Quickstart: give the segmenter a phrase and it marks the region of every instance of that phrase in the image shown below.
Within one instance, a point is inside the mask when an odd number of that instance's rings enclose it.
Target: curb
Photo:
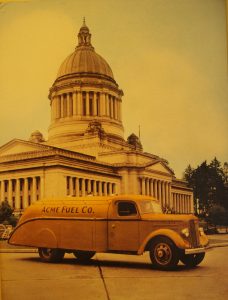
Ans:
[[[14,249],[8,248],[10,249],[5,248],[7,249],[0,249],[0,253],[36,253],[39,251],[36,249]]]
[[[228,246],[228,242],[223,242],[223,243],[209,244],[209,247],[208,248],[225,247],[227,247]]]

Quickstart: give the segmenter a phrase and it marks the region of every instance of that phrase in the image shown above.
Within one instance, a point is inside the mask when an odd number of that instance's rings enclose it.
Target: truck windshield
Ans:
[[[150,213],[162,213],[161,206],[158,202],[153,201],[149,200],[142,200],[144,201],[140,201],[140,209],[143,214]]]

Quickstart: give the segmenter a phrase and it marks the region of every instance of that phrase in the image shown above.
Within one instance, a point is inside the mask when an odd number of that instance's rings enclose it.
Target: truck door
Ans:
[[[109,208],[108,229],[108,249],[116,251],[137,251],[139,246],[139,222],[140,216],[135,202],[133,201],[119,200],[112,203]]]

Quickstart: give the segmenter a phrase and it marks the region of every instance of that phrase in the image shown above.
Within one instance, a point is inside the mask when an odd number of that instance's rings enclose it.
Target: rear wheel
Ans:
[[[201,263],[205,256],[205,253],[200,253],[196,254],[192,254],[186,255],[185,254],[180,257],[181,262],[187,266],[188,267],[194,267]]]
[[[177,248],[173,242],[168,238],[164,237],[161,237],[157,238],[152,242],[150,252],[150,257],[153,265],[154,264],[158,269],[165,270],[169,270],[175,268],[178,263],[179,259],[178,249]]]
[[[73,253],[76,258],[80,260],[85,261],[89,260],[94,256],[96,252],[94,251],[86,251],[76,250],[78,251],[74,251]]]
[[[64,251],[60,249],[46,248],[38,248],[39,255],[42,261],[45,262],[60,262],[63,258],[65,253]]]

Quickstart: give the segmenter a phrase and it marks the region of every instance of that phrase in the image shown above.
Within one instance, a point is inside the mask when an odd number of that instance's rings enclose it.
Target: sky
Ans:
[[[28,0],[12,1],[0,1],[0,146],[15,138],[28,140],[32,131],[39,130],[48,138],[48,127],[50,123],[50,107],[48,97],[48,92],[54,81],[61,63],[74,49],[77,43],[77,35],[84,17],[92,35],[92,43],[96,50],[110,65],[117,83],[124,93],[123,102],[123,122],[126,138],[132,133],[138,134],[140,125],[140,136],[144,151],[158,155],[168,160],[177,177],[181,178],[187,164],[196,167],[206,159],[209,163],[215,156],[223,163],[228,161],[228,94],[226,0],[87,0]]]

